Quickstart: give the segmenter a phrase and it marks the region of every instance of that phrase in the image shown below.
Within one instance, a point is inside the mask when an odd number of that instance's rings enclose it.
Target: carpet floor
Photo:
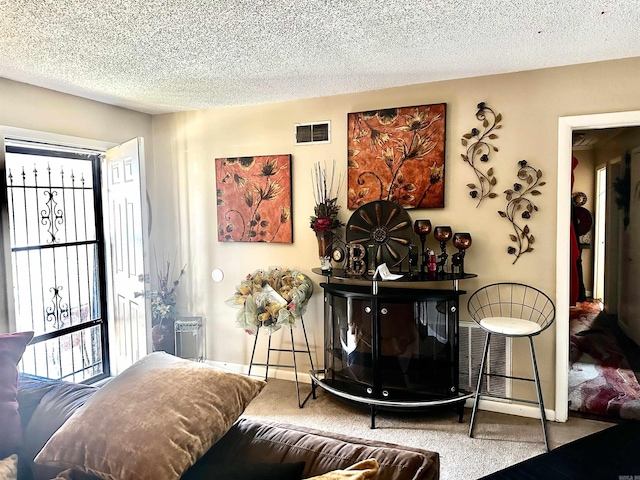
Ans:
[[[273,421],[290,423],[352,436],[411,446],[439,452],[441,465],[441,480],[469,480],[476,479],[545,452],[540,420],[489,412],[479,411],[473,439],[468,437],[470,410],[466,409],[463,423],[458,423],[458,417],[452,408],[433,409],[425,412],[381,411],[377,417],[377,429],[370,429],[369,411],[367,407],[346,402],[320,389],[315,400],[310,398],[302,409],[298,407],[294,382],[270,378],[261,394],[249,404],[244,415]],[[549,422],[549,436],[552,449],[559,446],[612,426],[612,423],[571,417],[567,423]],[[305,396],[310,390],[309,384],[301,384],[301,391]]]
[[[600,311],[596,304],[584,302],[572,307],[570,317],[570,353],[569,394],[570,410],[590,414],[623,419],[640,419],[640,384],[616,337],[615,325],[605,313]]]

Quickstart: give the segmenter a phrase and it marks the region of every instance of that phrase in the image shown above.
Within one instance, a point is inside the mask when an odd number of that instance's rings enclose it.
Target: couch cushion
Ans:
[[[232,480],[301,480],[304,467],[304,462],[296,462],[294,463],[265,463],[235,464],[231,465],[223,464],[217,464],[197,463],[185,473],[181,480],[223,480],[227,479]]]
[[[59,380],[53,380],[41,377],[20,373],[18,376],[18,396],[19,410],[23,431],[25,430],[30,420],[32,415],[38,406],[44,395],[62,382]]]
[[[248,417],[240,418],[230,431],[208,452],[207,456],[220,462],[236,463],[249,462],[288,462],[305,461],[305,468],[303,478],[319,475],[334,470],[344,469],[360,461],[375,457],[379,465],[378,480],[435,480],[439,478],[439,453],[419,449],[337,434],[286,424],[273,423]]]
[[[366,459],[344,469],[335,470],[321,475],[312,477],[308,480],[372,480],[377,478],[377,473],[379,469],[379,465],[375,459]]]
[[[265,382],[218,370],[205,364],[181,359],[162,352],[156,352],[145,357],[101,388],[56,432],[35,459],[36,463],[65,468],[76,468],[106,479],[161,479],[166,480],[177,479],[225,433],[252,399],[262,390]]]
[[[21,408],[27,410],[36,402],[36,406],[24,431],[25,432],[23,449],[24,457],[32,463],[36,456],[51,437],[73,414],[80,407],[98,390],[96,387],[59,381],[25,379],[21,378],[19,396]],[[42,478],[49,479],[55,477],[60,470],[58,467],[34,464],[30,466],[36,479]]]
[[[22,442],[22,427],[18,408],[17,389],[17,366],[27,345],[33,337],[33,332],[23,332],[19,333],[0,334],[0,433],[0,454],[1,458],[17,451]]]

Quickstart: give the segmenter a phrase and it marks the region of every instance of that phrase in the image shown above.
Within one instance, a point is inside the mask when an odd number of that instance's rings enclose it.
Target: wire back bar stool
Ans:
[[[547,431],[546,418],[533,341],[533,337],[540,334],[550,326],[555,321],[555,306],[552,300],[543,292],[533,287],[518,283],[496,283],[480,288],[469,297],[467,308],[471,317],[483,330],[487,332],[470,424],[469,436],[472,437],[480,398],[483,385],[484,378],[488,376],[496,376],[535,383],[538,401],[491,395],[494,398],[499,398],[519,402],[539,405],[546,451],[550,451]],[[526,378],[507,375],[492,374],[485,371],[491,337],[495,334],[513,338],[522,337],[527,337],[529,341],[534,378]]]

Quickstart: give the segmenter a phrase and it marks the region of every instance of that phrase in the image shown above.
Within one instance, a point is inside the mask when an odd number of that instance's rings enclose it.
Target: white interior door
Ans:
[[[144,151],[142,138],[135,138],[106,151],[104,170],[107,176],[106,204],[108,219],[109,244],[108,251],[111,269],[109,297],[112,315],[110,337],[112,373],[117,374],[148,353],[151,341],[150,326],[147,311],[145,288],[148,271],[147,245],[148,237],[146,209],[142,209],[145,200],[144,171]]]
[[[596,169],[596,185],[595,218],[595,238],[593,243],[594,249],[594,279],[593,298],[604,302],[605,296],[605,243],[606,221],[607,189],[607,173],[606,164]]]
[[[623,213],[618,207],[615,201],[614,181],[623,174],[621,156],[609,161],[607,172],[607,196],[605,225],[604,282],[604,302],[607,313],[611,315],[618,315],[620,298],[622,294],[620,287],[622,271],[621,266],[621,256],[624,238]]]

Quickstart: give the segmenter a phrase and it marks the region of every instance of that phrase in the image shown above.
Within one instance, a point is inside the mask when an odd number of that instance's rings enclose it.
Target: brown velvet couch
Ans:
[[[305,462],[303,478],[319,475],[333,470],[342,469],[368,458],[375,458],[379,465],[378,480],[435,480],[439,478],[439,457],[437,453],[424,450],[355,438],[286,424],[273,423],[242,416],[231,428],[225,436],[217,442],[205,456],[207,461],[228,464]],[[96,391],[97,387],[20,376],[18,398],[24,438],[23,447],[19,456],[19,480],[40,480],[56,478],[59,468],[34,464],[33,459],[56,430]],[[73,478],[95,478],[84,474],[77,474]]]

